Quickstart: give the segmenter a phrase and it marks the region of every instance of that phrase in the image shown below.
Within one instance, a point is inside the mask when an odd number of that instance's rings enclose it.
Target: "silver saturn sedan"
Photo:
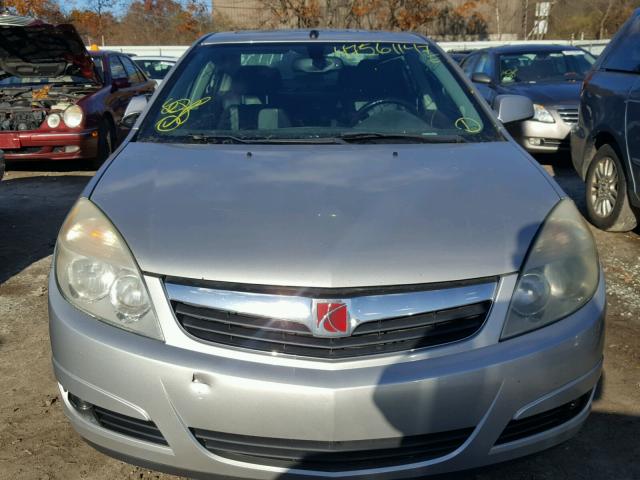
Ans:
[[[131,112],[123,124],[132,126],[128,137],[92,180],[68,216],[59,234],[50,280],[50,329],[54,366],[66,414],[77,432],[98,450],[132,463],[196,478],[394,479],[449,472],[511,459],[556,445],[575,434],[588,416],[602,366],[605,287],[593,239],[576,208],[556,183],[510,138],[503,125],[533,116],[531,100],[516,96],[501,96],[493,113],[457,67],[430,40],[407,32],[301,31],[218,33],[203,37],[182,58],[143,110]]]

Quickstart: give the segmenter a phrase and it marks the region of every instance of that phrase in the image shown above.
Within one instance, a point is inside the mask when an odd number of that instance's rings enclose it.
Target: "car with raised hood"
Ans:
[[[421,35],[398,32],[298,30],[294,31],[214,33],[203,37],[184,55],[146,106],[142,97],[125,120],[138,116],[127,138],[84,190],[59,232],[49,284],[49,313],[53,363],[65,412],[77,432],[100,451],[132,463],[193,478],[393,479],[450,472],[506,460],[549,448],[573,436],[587,418],[602,366],[605,287],[592,234],[574,205],[552,178],[510,137],[503,125],[533,116],[531,100],[513,95],[496,99],[497,116],[438,46]]]
[[[640,9],[637,9],[608,45],[585,80],[582,88],[579,119],[571,137],[572,159],[576,172],[585,181],[586,207],[588,218],[598,228],[609,231],[629,231],[637,227],[640,218]]]
[[[118,124],[130,99],[134,96],[153,92],[156,83],[146,78],[127,56],[115,53],[95,52],[91,58],[73,25],[52,25],[33,20],[26,22],[14,22],[15,17],[0,16],[0,149],[4,150],[6,160],[89,160],[96,166],[102,163],[115,147],[118,140]]]
[[[531,99],[534,104],[535,114],[532,119],[510,125],[508,130],[518,142],[531,153],[551,153],[564,152],[570,150],[570,135],[572,127],[577,123],[582,81],[595,62],[595,58],[585,50],[574,46],[539,44],[509,45],[479,50],[466,57],[461,65],[466,74],[470,77],[490,106],[498,95],[511,94],[522,95]]]

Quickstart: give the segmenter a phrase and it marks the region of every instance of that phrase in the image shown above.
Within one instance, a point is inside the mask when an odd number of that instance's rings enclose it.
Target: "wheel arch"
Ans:
[[[584,156],[587,161],[585,161],[582,167],[582,178],[585,178],[591,164],[598,150],[605,145],[609,145],[615,151],[619,158],[623,168],[628,184],[629,177],[625,153],[616,136],[608,130],[599,130],[591,139],[585,155]]]

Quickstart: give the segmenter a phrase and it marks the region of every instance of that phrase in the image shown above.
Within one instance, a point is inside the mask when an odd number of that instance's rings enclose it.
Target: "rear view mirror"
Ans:
[[[527,97],[519,95],[500,95],[495,98],[494,105],[494,109],[496,112],[499,120],[504,124],[527,120],[534,116],[534,109],[532,101]]]
[[[128,105],[122,118],[120,122],[120,126],[126,129],[131,129],[135,124],[138,118],[144,110],[148,102],[148,99],[146,95],[140,95],[132,98]]]
[[[293,71],[308,73],[325,73],[341,69],[343,67],[343,63],[340,58],[330,57],[308,58],[299,58],[294,61],[292,67]]]

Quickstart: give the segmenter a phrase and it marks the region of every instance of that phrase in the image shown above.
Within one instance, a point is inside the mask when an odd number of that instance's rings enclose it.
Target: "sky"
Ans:
[[[58,0],[62,10],[67,12],[75,8],[82,9],[87,7],[91,2],[90,0]],[[122,13],[125,10],[127,5],[131,0],[116,0],[116,4],[114,10],[116,14]],[[187,0],[175,0],[177,3],[186,4]],[[210,5],[210,1],[204,2],[208,5]]]

